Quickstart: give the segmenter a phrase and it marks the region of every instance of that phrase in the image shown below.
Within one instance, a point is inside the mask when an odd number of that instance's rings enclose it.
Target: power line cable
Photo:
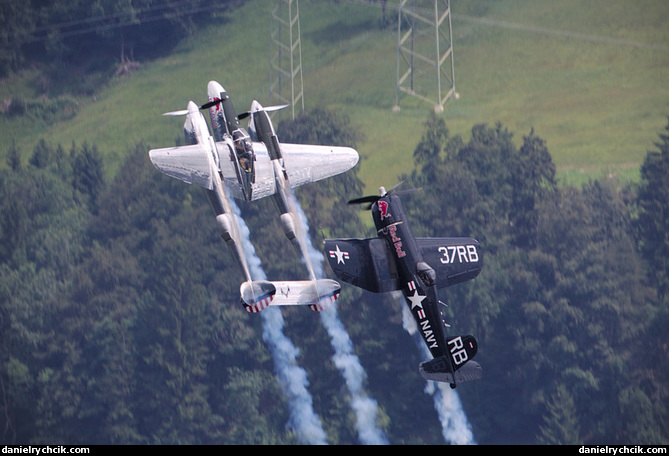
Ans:
[[[31,39],[26,40],[25,43],[32,43],[44,41],[48,38],[48,34],[57,30],[62,38],[71,37],[96,32],[126,27],[136,25],[141,25],[161,20],[167,20],[186,15],[204,12],[224,9],[227,5],[211,5],[194,8],[182,11],[164,12],[166,10],[178,7],[190,3],[187,1],[181,1],[151,7],[134,11],[134,14],[147,14],[138,20],[131,20],[115,23],[109,23],[101,25],[92,25],[127,16],[128,12],[111,14],[100,16],[46,25],[33,29],[30,33],[44,33]],[[66,31],[65,29],[86,24],[88,27]]]

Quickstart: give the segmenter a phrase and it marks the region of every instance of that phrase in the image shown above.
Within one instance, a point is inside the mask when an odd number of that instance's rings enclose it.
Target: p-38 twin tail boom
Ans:
[[[387,192],[381,186],[380,195],[351,200],[348,204],[367,203],[371,210],[378,237],[366,239],[325,239],[325,252],[332,270],[339,279],[371,292],[390,292],[400,290],[403,295],[425,343],[434,359],[420,364],[419,371],[425,379],[449,383],[453,389],[457,383],[479,379],[482,375],[481,366],[472,360],[478,349],[476,338],[470,335],[446,337],[437,290],[475,278],[481,272],[482,260],[479,244],[474,238],[447,237],[415,238],[406,219],[400,198],[394,188]]]
[[[346,171],[357,163],[359,154],[352,148],[340,147],[282,144],[283,160],[288,166],[283,168],[281,179],[277,179],[276,167],[266,145],[260,141],[252,141],[250,135],[239,123],[239,119],[229,98],[219,83],[212,81],[208,87],[209,102],[201,106],[189,101],[187,110],[167,114],[186,115],[184,129],[187,145],[151,150],[149,156],[155,167],[166,175],[203,188],[209,199],[222,237],[231,248],[242,270],[246,281],[240,287],[241,300],[246,310],[253,313],[262,310],[270,305],[307,305],[314,310],[321,310],[338,296],[341,287],[336,281],[329,279],[316,280],[312,273],[308,281],[276,281],[252,280],[246,260],[241,237],[240,218],[231,210],[231,197],[251,201],[277,194],[285,188],[285,182],[289,182],[290,188],[336,175]],[[297,232],[296,224],[282,214],[282,220],[286,234]],[[209,108],[214,134],[210,134],[205,120],[199,110]]]

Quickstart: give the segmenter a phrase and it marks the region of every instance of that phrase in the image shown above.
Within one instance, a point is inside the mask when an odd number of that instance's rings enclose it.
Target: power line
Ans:
[[[182,11],[175,11],[169,12],[172,8],[177,8],[183,5],[187,5],[191,2],[185,1],[180,1],[149,7],[132,12],[137,15],[142,14],[147,14],[139,20],[128,20],[121,22],[104,24],[104,22],[123,17],[128,16],[129,12],[116,13],[76,20],[46,25],[35,28],[30,33],[44,33],[31,39],[26,40],[25,43],[34,43],[44,41],[48,38],[48,34],[57,30],[62,38],[77,36],[99,31],[111,30],[136,25],[141,25],[161,20],[167,20],[186,15],[217,10],[223,10],[227,5],[223,4],[203,6]],[[63,30],[85,24],[88,27],[65,31]]]

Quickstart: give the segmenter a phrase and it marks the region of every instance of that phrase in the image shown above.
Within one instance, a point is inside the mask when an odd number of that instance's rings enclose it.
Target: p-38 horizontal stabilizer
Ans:
[[[272,285],[273,293],[254,293],[256,286],[259,282],[243,282],[240,289],[243,304],[246,310],[251,313],[257,313],[270,306],[306,306],[315,311],[322,311],[338,298],[341,288],[339,283],[330,279],[321,279],[313,281],[286,281],[260,282],[260,283]]]

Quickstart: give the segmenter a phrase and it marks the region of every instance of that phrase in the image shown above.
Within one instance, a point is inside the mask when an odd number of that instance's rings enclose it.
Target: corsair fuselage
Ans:
[[[409,225],[406,221],[404,211],[399,197],[392,195],[381,198],[373,204],[371,210],[378,235],[387,242],[399,277],[404,279],[401,290],[412,313],[424,340],[432,355],[436,358],[446,354],[447,349],[444,334],[444,324],[440,313],[435,271],[425,261]]]

